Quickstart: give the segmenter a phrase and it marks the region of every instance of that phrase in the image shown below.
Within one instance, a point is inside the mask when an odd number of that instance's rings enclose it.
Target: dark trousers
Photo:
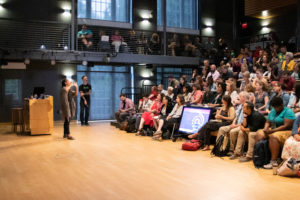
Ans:
[[[84,101],[81,101],[80,104],[80,120],[82,124],[84,123],[88,123],[89,115],[90,103],[91,102],[87,101],[87,105],[84,105]]]
[[[211,132],[214,131],[218,130],[220,127],[225,126],[230,124],[229,122],[229,124],[225,122],[207,122],[198,132],[198,139],[202,141],[203,145],[210,145]]]
[[[68,118],[65,118],[64,125],[64,136],[66,136],[70,134],[70,130],[69,126],[70,122]]]
[[[115,116],[116,120],[120,123],[126,120],[126,117],[130,116],[129,115],[129,113],[127,112],[118,112],[114,114],[116,115]]]

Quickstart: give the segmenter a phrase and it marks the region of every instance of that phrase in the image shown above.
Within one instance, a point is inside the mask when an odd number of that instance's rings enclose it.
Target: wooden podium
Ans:
[[[53,130],[53,97],[51,96],[46,97],[48,98],[42,99],[26,99],[24,103],[24,111],[25,129],[31,133],[31,135],[33,135],[52,134]]]

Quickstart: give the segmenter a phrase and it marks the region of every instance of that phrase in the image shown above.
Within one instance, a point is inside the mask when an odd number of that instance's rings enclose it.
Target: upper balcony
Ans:
[[[180,34],[166,33],[166,48],[164,45],[164,32],[135,31],[130,29],[121,28],[119,29],[109,27],[99,26],[90,26],[86,27],[92,32],[92,37],[88,38],[88,45],[83,43],[85,42],[82,38],[78,38],[76,29],[81,30],[81,24],[73,30],[76,36],[72,37],[72,28],[70,24],[45,21],[26,21],[18,20],[0,19],[0,37],[1,35],[0,46],[2,52],[6,52],[5,59],[15,60],[28,58],[35,60],[49,60],[77,62],[81,63],[84,59],[89,62],[102,63],[109,62],[113,64],[122,63],[135,64],[144,63],[151,64],[174,65],[198,65],[201,58],[205,58],[208,49],[199,42],[204,39],[194,35]],[[74,42],[71,41],[74,37]]]

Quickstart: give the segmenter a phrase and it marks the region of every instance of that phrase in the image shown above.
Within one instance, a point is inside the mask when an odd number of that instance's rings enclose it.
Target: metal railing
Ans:
[[[22,49],[33,50],[37,49],[46,50],[62,50],[67,47],[69,50],[70,44],[70,24],[65,24],[56,22],[44,21],[26,21],[18,20],[0,19],[0,48],[7,49]]]
[[[92,42],[92,46],[83,44],[85,41],[81,38],[77,38],[77,50],[82,51],[95,51],[102,52],[139,54],[148,55],[164,55],[163,48],[164,50],[163,41],[163,32],[138,31],[126,29],[119,29],[106,27],[92,26],[88,26],[87,29],[91,30],[93,34],[92,38],[88,38],[87,41]],[[177,34],[177,44],[174,51],[172,43],[174,41],[173,37],[174,33],[167,33],[167,50],[166,54],[172,56],[179,56],[200,57],[205,47],[206,46],[196,42],[196,37],[199,37],[199,43],[202,40],[199,36],[182,34]],[[116,42],[115,38],[116,34],[115,31],[117,30],[119,32],[118,37],[121,39]],[[78,26],[78,30],[81,31],[81,26]]]

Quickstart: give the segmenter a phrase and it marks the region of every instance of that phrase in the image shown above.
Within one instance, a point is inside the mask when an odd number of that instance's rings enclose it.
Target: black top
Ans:
[[[216,96],[214,92],[208,91],[210,92],[205,92],[203,98],[202,103],[204,104],[213,103],[214,101],[215,96]]]
[[[79,92],[87,93],[92,89],[91,85],[87,84],[88,85],[81,84],[79,87]],[[86,100],[86,101],[90,101],[90,95],[84,95],[84,96]],[[84,99],[81,98],[80,100],[82,101]]]
[[[245,128],[249,128],[251,132],[255,132],[260,129],[263,129],[266,121],[265,117],[257,111],[253,111],[251,115],[247,116],[247,127]]]

